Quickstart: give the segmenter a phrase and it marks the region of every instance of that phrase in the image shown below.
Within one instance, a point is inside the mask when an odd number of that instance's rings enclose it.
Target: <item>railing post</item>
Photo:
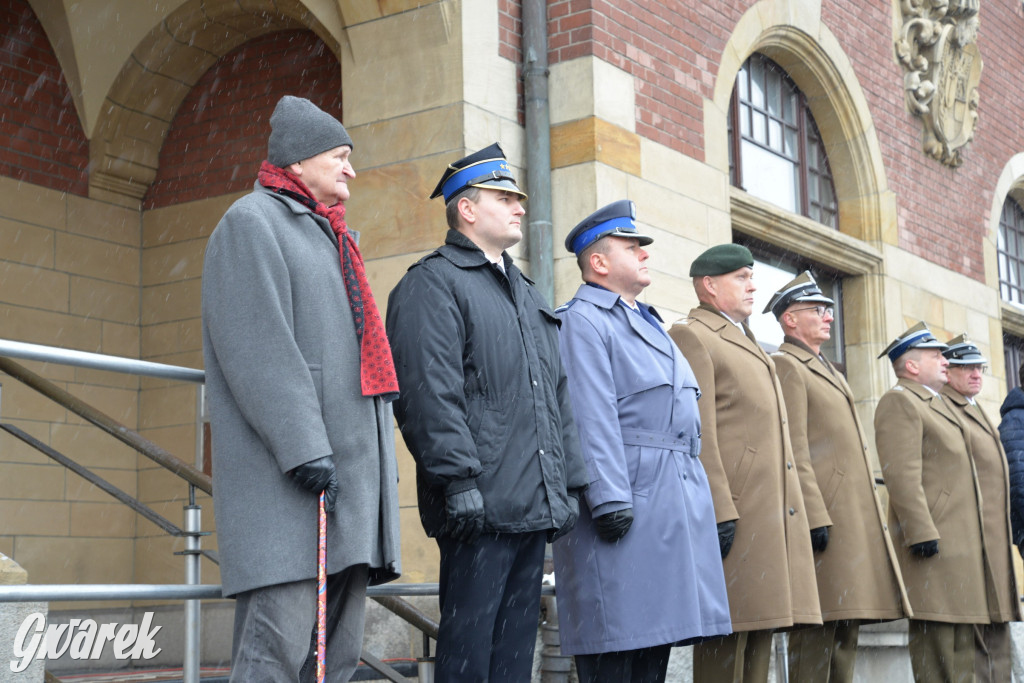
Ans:
[[[189,484],[189,505],[184,507],[185,555],[185,582],[189,585],[200,585],[201,556],[200,540],[201,534],[201,507],[195,504],[195,487]],[[185,632],[183,666],[183,683],[199,683],[201,613],[199,600],[185,600],[184,617]]]

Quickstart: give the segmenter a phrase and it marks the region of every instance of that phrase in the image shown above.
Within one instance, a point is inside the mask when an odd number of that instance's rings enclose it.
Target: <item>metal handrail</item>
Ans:
[[[223,598],[221,585],[211,584],[192,585],[183,584],[23,584],[17,585],[0,586],[0,602],[27,602],[125,600],[206,600]],[[367,598],[406,596],[436,596],[438,592],[438,583],[392,583],[367,587]]]
[[[197,369],[0,339],[0,370],[61,405],[183,479],[189,483],[189,504],[185,508],[187,549],[182,553],[194,557],[186,563],[186,585],[131,584],[109,585],[89,585],[85,584],[0,586],[0,602],[26,602],[118,600],[183,600],[186,604],[186,629],[183,674],[186,681],[198,681],[198,613],[200,600],[223,598],[220,585],[199,585],[198,556],[205,555],[217,563],[211,552],[199,549],[198,537],[202,535],[198,508],[195,504],[195,488],[212,494],[212,478],[44,378],[12,360],[16,358],[202,384],[206,373]],[[427,651],[427,638],[437,639],[438,623],[399,596],[434,596],[438,594],[437,584],[391,584],[367,588],[367,596],[421,631]],[[404,680],[397,672],[364,651],[361,657],[368,665],[389,680]],[[121,498],[111,485],[103,489],[143,515],[142,510]],[[69,467],[62,459],[74,462],[62,456],[54,459]],[[17,428],[4,424],[6,432]]]
[[[206,380],[204,370],[127,358],[0,339],[0,356],[29,360],[41,361],[94,369],[195,383],[202,383]]]
[[[212,480],[208,475],[145,438],[53,383],[18,363],[4,356],[4,346],[12,343],[3,341],[0,345],[0,370],[13,377],[81,417],[206,493],[212,493]]]

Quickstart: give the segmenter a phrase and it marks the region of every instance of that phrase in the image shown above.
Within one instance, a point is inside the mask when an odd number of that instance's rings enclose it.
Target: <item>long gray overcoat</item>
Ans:
[[[396,463],[391,406],[380,399],[360,395],[358,343],[342,276],[337,241],[327,221],[295,201],[272,193],[257,185],[252,193],[233,203],[210,237],[206,252],[202,288],[202,310],[206,385],[212,425],[214,500],[224,595],[230,596],[259,587],[316,577],[318,497],[297,485],[287,472],[299,465],[331,454],[337,468],[340,487],[336,510],[328,515],[327,558],[329,574],[361,562],[370,565],[371,584],[395,579],[400,573]]]
[[[698,455],[700,440],[699,390],[692,370],[666,333],[623,305],[615,293],[583,284],[570,304],[559,310],[562,321],[560,343],[589,482],[577,527],[553,545],[562,653],[589,654],[635,649],[731,633],[731,622],[710,488]],[[590,512],[602,505],[633,508],[634,522],[626,536],[614,544],[598,538]]]

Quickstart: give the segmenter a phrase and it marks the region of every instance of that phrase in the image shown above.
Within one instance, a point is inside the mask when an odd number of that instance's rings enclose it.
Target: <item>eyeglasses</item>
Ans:
[[[988,374],[989,366],[981,364],[950,364],[948,369],[962,370],[969,374],[977,370],[984,374]]]
[[[823,305],[817,305],[819,306],[808,307],[799,309],[795,309],[791,312],[795,312],[808,310],[812,310],[816,312],[819,318],[823,318],[827,315],[834,318],[834,307],[827,307]]]

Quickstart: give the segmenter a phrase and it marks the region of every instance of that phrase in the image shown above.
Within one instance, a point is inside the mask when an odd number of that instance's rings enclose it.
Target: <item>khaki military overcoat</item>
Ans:
[[[702,395],[698,402],[702,426],[701,460],[709,478],[717,521],[737,520],[735,541],[723,564],[734,631],[747,631],[821,623],[809,528],[830,524],[808,461],[802,469],[804,481],[808,486],[807,506],[801,491],[801,471],[794,458],[786,425],[786,413],[774,363],[755,341],[747,328],[741,329],[713,309],[703,306],[691,310],[688,318],[672,326],[670,334],[694,370]]]
[[[910,614],[910,608],[895,552],[888,534],[882,505],[877,494],[867,440],[857,413],[853,394],[844,377],[825,359],[813,353],[805,346],[788,338],[773,356],[786,402],[792,446],[798,458],[804,455],[810,460],[832,524],[827,549],[815,555],[819,600],[824,620],[880,620],[901,618]]]
[[[950,623],[989,623],[989,616],[980,513],[980,502],[975,471],[968,449],[963,424],[953,411],[955,407],[916,381],[902,379],[880,399],[875,415],[876,444],[889,497],[888,522],[915,618]],[[938,539],[939,553],[929,559],[913,555],[910,545]]]
[[[982,497],[984,539],[987,568],[991,573],[990,585],[994,587],[994,594],[989,596],[989,615],[993,622],[1019,621],[1021,617],[1019,594],[1012,558],[1008,497],[1009,493],[1009,481],[1007,461],[998,431],[978,404],[970,404],[964,396],[947,385],[941,393],[954,404],[967,430]]]

